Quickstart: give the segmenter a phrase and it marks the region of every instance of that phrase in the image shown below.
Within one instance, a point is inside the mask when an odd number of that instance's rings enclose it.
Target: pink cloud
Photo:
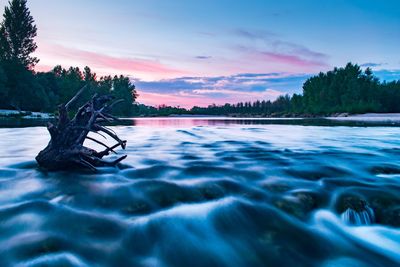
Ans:
[[[240,29],[236,29],[235,34],[239,36],[252,41],[251,45],[239,45],[235,49],[243,53],[243,57],[248,61],[252,60],[257,66],[267,65],[265,66],[271,65],[276,68],[283,67],[288,71],[291,69],[306,68],[310,70],[327,66],[326,61],[328,57],[326,54],[312,50],[302,45],[288,41],[282,40],[280,36],[271,32]]]
[[[239,96],[243,99],[254,99],[254,100],[259,99],[268,98],[266,99],[277,98],[280,94],[281,96],[282,92],[276,90],[268,89],[264,90],[266,91],[257,92],[239,91],[235,90],[223,89],[197,89],[192,91],[197,94],[213,94],[218,93],[230,95]],[[248,101],[246,100],[239,100],[242,101]]]
[[[56,45],[47,45],[38,52],[45,62],[44,65],[38,65],[38,69],[47,69],[43,66],[48,65],[49,61],[64,65],[67,63],[82,66],[88,66],[103,75],[106,74],[122,74],[134,76],[139,76],[156,79],[186,75],[187,72],[170,67],[155,60],[132,58],[127,58],[117,57],[109,55],[77,49]]]
[[[142,104],[153,106],[167,105],[174,106],[178,106],[188,108],[195,106],[206,106],[212,103],[212,100],[202,96],[198,97],[195,97],[191,95],[187,95],[183,94],[181,95],[177,94],[157,93],[151,93],[138,90],[139,96],[138,101]]]
[[[292,65],[302,67],[316,67],[325,66],[325,63],[320,62],[319,60],[311,59],[305,59],[299,56],[295,55],[291,55],[278,53],[270,52],[260,52],[259,54],[263,60],[273,61],[277,63]]]

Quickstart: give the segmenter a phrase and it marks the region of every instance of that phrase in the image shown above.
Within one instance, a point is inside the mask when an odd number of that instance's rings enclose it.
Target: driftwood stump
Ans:
[[[83,168],[97,171],[96,167],[107,166],[115,166],[127,156],[125,155],[113,161],[106,161],[101,158],[110,154],[110,152],[117,153],[113,150],[119,146],[125,149],[126,145],[126,141],[122,141],[112,130],[100,124],[115,121],[119,119],[110,114],[111,108],[122,100],[117,100],[110,104],[114,97],[109,95],[100,96],[94,95],[91,100],[79,108],[75,115],[71,120],[68,114],[69,108],[79,97],[85,88],[84,86],[67,104],[61,104],[58,109],[59,113],[56,125],[48,123],[47,128],[50,134],[51,139],[46,148],[41,151],[36,157],[39,166],[48,170],[64,170],[76,168]],[[110,147],[98,140],[88,136],[89,132],[94,132],[105,137],[102,133],[111,137],[118,143]],[[98,152],[95,150],[84,146],[83,143],[87,139],[106,147],[104,151]]]

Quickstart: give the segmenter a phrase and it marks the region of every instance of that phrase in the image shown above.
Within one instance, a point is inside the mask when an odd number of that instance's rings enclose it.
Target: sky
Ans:
[[[36,56],[40,58],[36,71],[48,71],[56,65],[83,67],[87,65],[99,75],[118,74],[128,75],[136,87],[139,94],[138,102],[155,106],[163,104],[185,107],[200,106],[258,100],[272,100],[283,94],[301,93],[303,81],[321,71],[327,71],[336,66],[343,66],[348,62],[357,63],[364,68],[371,67],[375,74],[382,79],[389,80],[400,79],[400,0],[394,0],[272,0],[167,0],[115,0],[111,1],[99,0],[28,0],[28,6],[38,28]],[[3,10],[8,1],[0,0],[0,9]]]

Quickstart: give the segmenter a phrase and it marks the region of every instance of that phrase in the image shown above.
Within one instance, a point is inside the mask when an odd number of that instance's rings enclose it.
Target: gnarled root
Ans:
[[[118,100],[110,104],[114,97],[109,95],[101,96],[94,95],[91,100],[81,107],[78,110],[74,117],[71,120],[68,115],[68,110],[72,103],[76,101],[85,88],[83,88],[66,104],[59,105],[59,115],[57,124],[48,123],[47,128],[50,134],[51,139],[46,148],[41,151],[36,158],[39,165],[44,168],[50,170],[62,170],[74,168],[85,168],[96,172],[96,167],[109,166],[114,166],[127,157],[125,155],[113,161],[103,160],[103,157],[115,152],[114,149],[120,146],[125,149],[126,145],[126,141],[121,140],[114,132],[101,124],[103,122],[112,122],[119,119],[109,114],[111,107],[120,101]],[[91,132],[108,135],[118,143],[110,147],[97,139],[87,136]],[[83,142],[88,139],[106,148],[102,151],[98,152],[90,148],[83,146]]]

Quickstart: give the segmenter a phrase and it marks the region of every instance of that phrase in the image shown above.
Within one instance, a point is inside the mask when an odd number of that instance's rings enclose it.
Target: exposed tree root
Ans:
[[[96,167],[109,166],[114,166],[127,157],[125,155],[113,161],[109,161],[103,160],[103,157],[115,152],[114,149],[120,146],[125,149],[126,145],[126,141],[121,140],[115,132],[100,124],[103,122],[112,122],[119,119],[109,114],[113,105],[120,103],[120,100],[110,103],[115,98],[109,95],[101,96],[94,95],[91,100],[81,107],[78,110],[74,117],[71,120],[68,115],[69,108],[78,98],[86,87],[83,87],[68,103],[59,105],[59,116],[56,125],[49,122],[47,128],[51,137],[51,139],[46,148],[37,155],[36,160],[40,166],[48,170],[65,170],[75,168],[85,168],[96,172]],[[104,143],[92,137],[87,136],[91,132],[97,133],[103,136],[108,135],[118,143],[110,147]],[[82,145],[86,139],[90,140],[106,148],[102,151],[98,152],[95,150]]]

